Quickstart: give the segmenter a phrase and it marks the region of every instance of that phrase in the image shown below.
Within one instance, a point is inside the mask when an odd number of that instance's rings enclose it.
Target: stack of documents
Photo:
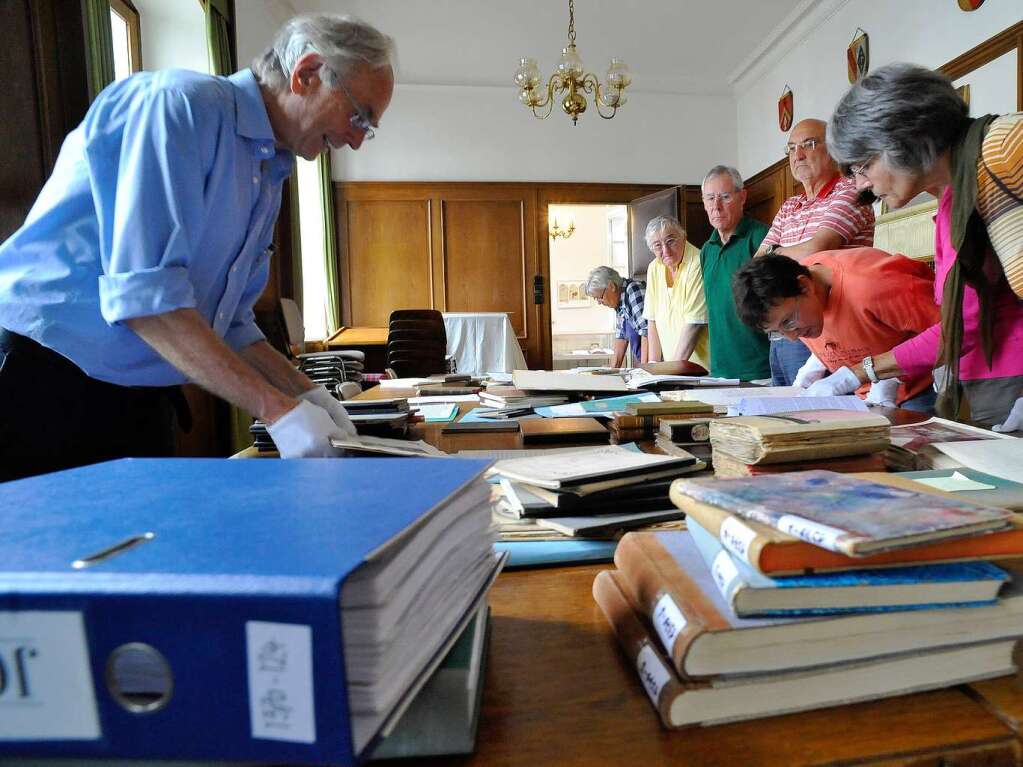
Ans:
[[[5,509],[5,533],[0,546],[0,648],[24,658],[22,695],[8,696],[0,722],[0,755],[354,765],[425,681],[475,614],[501,564],[492,551],[488,486],[482,477],[486,461],[440,460],[426,473],[415,459],[252,461],[159,459],[110,462],[0,485],[0,506]]]
[[[962,465],[943,448],[951,443],[1003,440],[1016,440],[1012,436],[936,417],[932,417],[926,421],[893,427],[891,431],[891,444],[885,455],[888,466],[892,471],[905,471],[954,468]],[[984,471],[986,467],[976,464],[973,468]]]

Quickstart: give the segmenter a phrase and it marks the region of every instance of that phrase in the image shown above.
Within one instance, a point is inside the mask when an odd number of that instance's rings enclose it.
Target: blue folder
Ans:
[[[192,759],[272,763],[353,764],[359,761],[352,744],[339,605],[344,581],[370,557],[478,477],[490,462],[477,460],[370,459],[262,461],[187,459],[128,459],[0,484],[3,534],[0,538],[0,658],[9,669],[19,646],[26,677],[0,691],[0,709],[8,723],[34,705],[52,706],[59,697],[79,696],[75,709],[83,721],[65,725],[79,735],[13,739],[0,721],[0,754],[58,757]],[[246,633],[261,625],[294,625],[308,634],[312,742],[253,735],[250,701],[253,662],[270,675],[282,653],[271,641],[253,648]],[[111,651],[132,641],[158,649],[173,673],[173,690],[164,708],[147,713],[131,713],[113,698],[104,680]],[[297,708],[286,697],[289,681],[267,676],[258,702],[264,716],[287,718]],[[39,671],[71,675],[75,662],[54,670],[51,652],[31,654],[35,643],[82,659],[77,677],[47,684]],[[134,537],[137,542],[82,568],[82,559]],[[58,633],[40,630],[40,618],[72,618]]]

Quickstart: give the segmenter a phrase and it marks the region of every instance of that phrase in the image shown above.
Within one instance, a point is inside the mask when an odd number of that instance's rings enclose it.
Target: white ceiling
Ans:
[[[818,0],[576,0],[575,11],[576,45],[586,67],[602,80],[611,56],[624,58],[633,74],[633,92],[731,94],[731,81],[775,34],[776,29],[790,24]],[[289,0],[297,12],[348,12],[360,17],[397,39],[399,66],[398,81],[406,84],[510,86],[520,56],[535,57],[545,78],[552,72],[567,36],[568,0]]]

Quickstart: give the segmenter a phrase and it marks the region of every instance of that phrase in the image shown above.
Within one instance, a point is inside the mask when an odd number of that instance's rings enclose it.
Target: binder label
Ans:
[[[727,551],[721,550],[714,559],[711,570],[715,581],[724,597],[728,599],[728,588],[733,579],[739,577],[739,572],[730,555]]]
[[[644,642],[636,658],[637,671],[643,686],[655,707],[659,706],[659,700],[662,690],[671,678],[670,673],[655,651],[648,643]]]
[[[784,515],[779,518],[777,526],[780,531],[801,539],[816,546],[835,551],[840,551],[836,540],[842,535],[842,531],[815,522],[791,515]]]
[[[719,535],[722,545],[737,555],[744,561],[751,564],[749,558],[749,549],[756,536],[756,532],[731,515],[721,525]]]
[[[0,740],[94,740],[101,736],[82,613],[75,611],[0,611]]]
[[[686,625],[687,621],[671,597],[666,593],[657,601],[653,614],[653,624],[668,654],[672,655],[675,641]]]
[[[311,629],[308,625],[250,621],[246,625],[246,640],[251,737],[312,744],[316,742],[312,660]]]

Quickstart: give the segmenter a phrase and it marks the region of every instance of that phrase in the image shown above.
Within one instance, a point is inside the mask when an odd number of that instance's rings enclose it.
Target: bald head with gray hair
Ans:
[[[725,165],[716,165],[708,171],[701,183],[701,191],[708,181],[719,176],[728,176],[732,182],[734,191],[741,191],[744,187],[743,179],[736,168]]]
[[[251,68],[260,84],[272,91],[280,91],[286,88],[296,64],[302,56],[308,53],[316,53],[324,59],[324,65],[320,73],[320,80],[330,88],[336,88],[338,79],[347,79],[360,69],[379,70],[389,68],[393,71],[396,65],[396,52],[394,40],[363,21],[347,15],[331,14],[314,14],[294,17],[284,24],[277,33],[270,47],[252,61]]]
[[[916,174],[926,173],[934,166],[938,158],[958,140],[969,124],[968,107],[956,92],[950,80],[938,72],[906,63],[895,63],[881,68],[853,84],[839,102],[827,126],[827,147],[844,174],[850,174],[850,166],[864,164],[878,157],[891,169]]]
[[[686,237],[686,232],[677,218],[670,216],[657,216],[650,221],[646,226],[644,238],[649,248],[651,237],[661,231],[673,232],[685,241]]]

